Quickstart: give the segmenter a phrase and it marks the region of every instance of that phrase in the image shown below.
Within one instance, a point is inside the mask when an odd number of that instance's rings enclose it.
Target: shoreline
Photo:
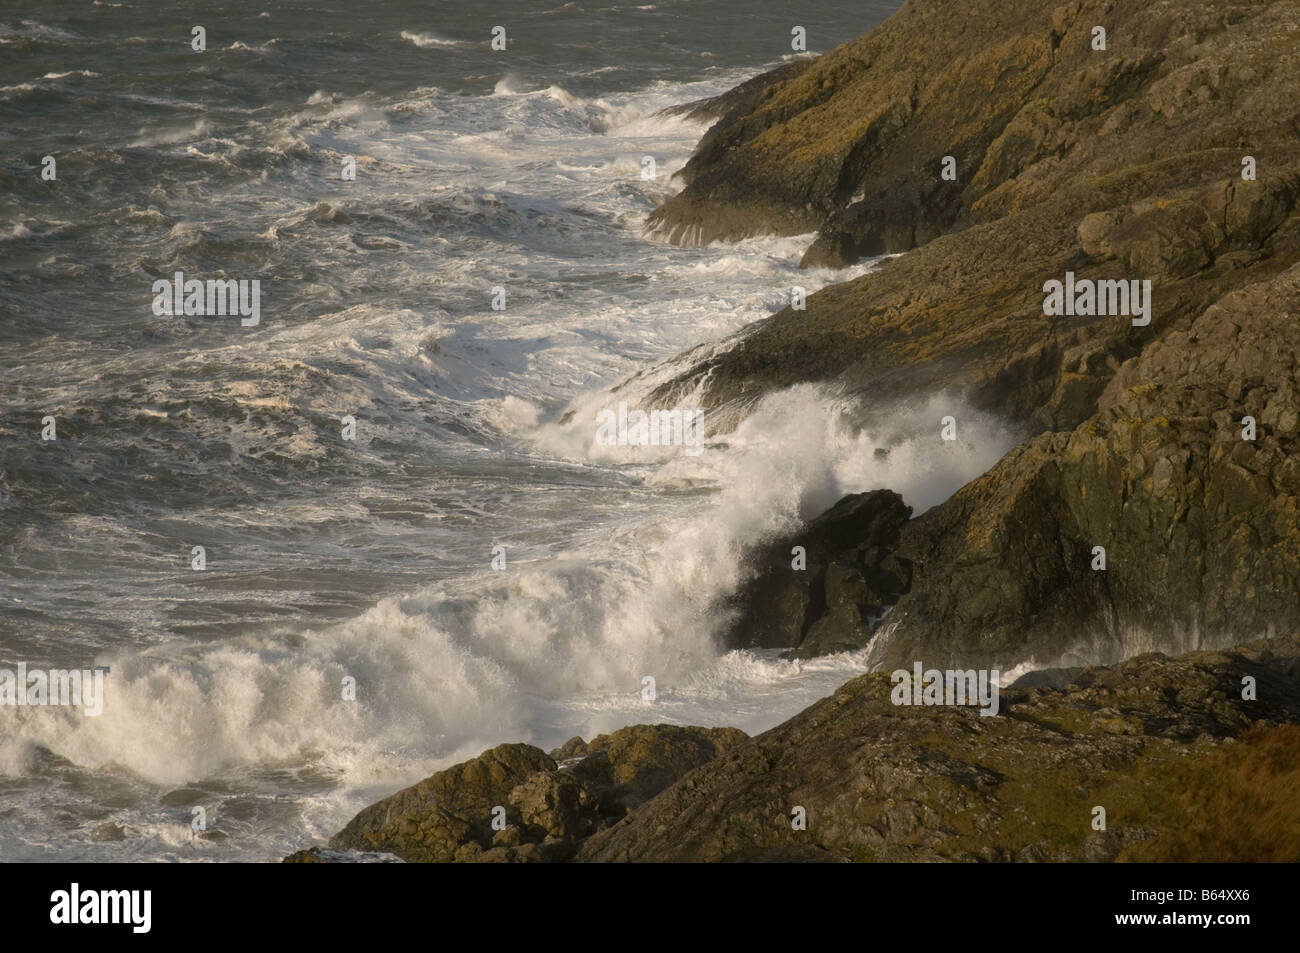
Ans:
[[[1133,0],[1105,9],[984,0],[958,15],[936,0],[915,0],[874,30],[815,58],[760,75],[725,95],[683,173],[686,186],[651,215],[646,227],[682,244],[817,231],[803,265],[840,268],[872,254],[907,252],[863,277],[827,286],[654,390],[659,407],[699,392],[704,411],[737,406],[802,383],[831,383],[865,405],[950,394],[1026,433],[997,463],[938,505],[914,514],[886,490],[847,497],[794,533],[748,555],[755,575],[736,598],[746,615],[727,642],[807,653],[867,648],[873,670],[779,726],[698,761],[676,758],[656,727],[633,725],[641,755],[584,772],[529,746],[501,746],[366,809],[331,844],[399,847],[418,860],[1222,859],[1235,839],[1258,852],[1279,811],[1293,810],[1292,767],[1267,761],[1291,743],[1300,715],[1296,639],[1300,626],[1300,471],[1290,463],[1300,451],[1300,147],[1278,126],[1287,88],[1300,88],[1300,60],[1274,54],[1259,38],[1300,34],[1300,13],[1279,4],[1246,11],[1212,0],[1175,23]],[[893,709],[882,698],[882,671],[914,665],[977,670],[1085,656],[1109,665],[1036,673],[1035,688],[1009,689],[1002,716],[983,719],[960,707]],[[1275,798],[1260,814],[1204,828],[1156,778],[1168,762],[1207,797],[1214,772],[1255,774]],[[1050,286],[1066,275],[1088,288],[1140,282],[1143,321],[1052,303]],[[962,409],[935,420],[935,454],[957,452],[971,415]],[[666,785],[610,801],[618,772],[646,769]],[[1127,824],[1109,836],[1087,818],[1087,798],[1118,804]],[[1029,842],[999,825],[1004,810],[1028,817]],[[1300,835],[1287,830],[1273,856],[1300,856]],[[465,801],[456,826],[443,823],[440,804]],[[506,829],[483,828],[492,807],[506,811]],[[900,762],[862,739],[890,738]],[[1093,19],[1105,15],[1111,41],[1098,44]],[[806,810],[805,828],[772,810]],[[598,746],[622,750],[619,731]],[[1267,700],[1245,685],[1270,684]]]

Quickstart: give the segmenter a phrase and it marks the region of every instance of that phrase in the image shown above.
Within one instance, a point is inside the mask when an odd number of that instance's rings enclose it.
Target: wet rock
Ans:
[[[738,613],[723,641],[729,647],[790,647],[798,658],[864,646],[886,608],[894,604],[910,585],[910,565],[895,555],[900,532],[912,512],[897,494],[887,489],[848,496],[800,530],[762,545],[746,558],[754,574],[728,601]],[[796,568],[795,547],[803,547],[807,568]]]

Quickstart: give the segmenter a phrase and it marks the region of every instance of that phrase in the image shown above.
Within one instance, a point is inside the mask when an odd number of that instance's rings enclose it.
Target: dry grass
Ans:
[[[1300,860],[1300,725],[1287,725],[1254,730],[1209,757],[1167,767],[1160,776],[1147,779],[1169,797],[1158,837],[1126,849],[1119,859],[1131,861],[1214,862],[1294,862]]]

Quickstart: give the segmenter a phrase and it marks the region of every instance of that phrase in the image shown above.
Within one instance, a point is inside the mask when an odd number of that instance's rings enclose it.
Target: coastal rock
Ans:
[[[634,810],[695,768],[746,741],[748,736],[734,727],[709,729],[669,725],[637,725],[596,737],[588,746],[587,759],[572,769],[574,776],[580,779],[593,804],[599,805],[601,815],[617,817]]]
[[[544,754],[521,744],[494,749],[361,812],[348,830],[384,817],[405,830],[416,830],[449,804],[479,803],[487,777],[543,765],[512,791],[515,809],[541,823],[514,826],[489,840],[467,839],[445,858],[459,862],[668,861],[773,862],[911,861],[1300,861],[1300,762],[1300,636],[1292,635],[1216,652],[1141,655],[1116,666],[1047,671],[1001,691],[995,716],[983,716],[976,705],[895,705],[893,679],[886,673],[863,675],[781,725],[750,740],[736,730],[638,725],[592,741],[597,771],[572,773],[573,782],[555,777]],[[618,788],[647,799],[619,818],[592,823],[604,795]],[[591,795],[581,810],[590,833],[574,842],[554,833],[572,823],[571,783]],[[367,839],[412,860],[427,857],[427,838],[403,845],[403,830]],[[384,856],[313,848],[287,857],[285,862],[335,862]],[[445,801],[415,808],[416,791],[442,790]],[[1093,829],[1097,806],[1106,809],[1106,830]]]
[[[815,62],[816,56],[799,56],[791,61],[757,76],[719,95],[667,108],[660,112],[666,116],[682,116],[697,121],[718,120],[732,113],[745,114],[751,112],[773,93],[779,85],[797,77],[807,70]]]
[[[703,765],[620,824],[584,841],[575,859],[582,861],[747,861],[788,858],[869,861],[1045,861],[1300,859],[1300,816],[1293,787],[1300,775],[1293,751],[1300,729],[1300,639],[1292,637],[1220,653],[1198,653],[1179,658],[1145,654],[1112,668],[1081,670],[1064,689],[1002,690],[999,715],[983,718],[973,706],[914,707],[893,705],[889,675],[864,675],[782,725]],[[1242,796],[1267,803],[1259,817],[1241,817],[1227,804]],[[1242,700],[1241,678],[1257,679],[1259,701]],[[1091,827],[1096,805],[1106,808],[1107,830]],[[791,824],[795,807],[803,808],[806,830]],[[1263,798],[1247,794],[1255,784],[1269,792]]]
[[[781,208],[761,229],[787,234],[790,216],[821,229],[808,263],[841,265],[863,254],[912,249],[864,276],[819,290],[802,311],[782,310],[658,388],[653,400],[668,404],[689,393],[721,408],[750,408],[766,393],[819,380],[870,403],[947,394],[1020,427],[1026,441],[940,506],[908,523],[889,555],[909,573],[885,622],[873,622],[876,602],[835,550],[818,556],[817,581],[783,571],[781,549],[755,553],[756,576],[733,597],[737,621],[723,633],[724,645],[791,646],[803,657],[866,644],[879,665],[918,658],[1007,667],[1026,660],[1061,666],[1114,661],[1154,647],[1187,652],[1300,625],[1300,545],[1290,434],[1300,416],[1293,384],[1297,352],[1294,268],[1300,263],[1300,113],[1282,91],[1300,87],[1300,7],[1212,0],[1185,11],[1162,2],[1072,3],[916,0],[875,31],[828,52],[800,74],[772,84],[748,109],[728,112],[702,141],[686,170],[687,188],[657,211],[655,222],[668,229],[719,213],[717,237],[734,237],[725,216]],[[1067,276],[1151,283],[1150,324],[1133,325],[1130,314],[1048,315],[1043,285]],[[1093,49],[1090,30],[1107,27],[1108,48]],[[1259,423],[1256,440],[1240,439],[1247,415]],[[943,156],[956,159],[955,181],[939,175]],[[1106,570],[1093,569],[1098,546],[1105,550]]]
[[[1100,412],[1070,434],[1043,434],[1011,452],[991,470],[904,528],[898,552],[913,563],[914,582],[871,652],[881,665],[924,659],[1006,667],[1030,657],[1045,665],[1109,662],[1155,646],[1177,651],[1224,644],[1300,625],[1300,466],[1300,264],[1209,306],[1186,330],[1173,330],[1120,369],[1100,399]],[[1105,549],[1105,570],[1095,569],[1097,546]],[[1245,439],[1247,416],[1255,420],[1253,439]]]
[[[697,395],[706,407],[749,406],[761,395],[807,381],[832,381],[875,402],[948,390],[1033,431],[1071,430],[1095,413],[1097,400],[1119,366],[1172,327],[1184,325],[1216,300],[1257,280],[1256,268],[1298,261],[1296,204],[1300,189],[1300,112],[1284,91],[1300,86],[1300,12],[1294,4],[1209,0],[1188,10],[1163,2],[1053,4],[1044,0],[980,0],[959,7],[939,0],[915,0],[872,32],[825,53],[802,72],[769,85],[750,106],[729,111],[705,136],[683,173],[687,187],[653,213],[650,225],[682,242],[819,231],[805,265],[845,265],[864,255],[911,250],[858,279],[830,286],[807,298],[806,310],[785,309],[662,385],[652,397],[664,406]],[[1156,300],[1152,325],[1135,329],[1121,316],[1045,316],[1042,285],[1071,271],[1081,278],[1151,280]],[[1105,23],[1110,40],[1106,51],[1091,48],[1091,28]],[[1247,156],[1258,164],[1256,181],[1241,178]],[[941,176],[945,155],[955,159],[955,181]]]
[[[329,844],[330,852],[315,848],[291,854],[284,862],[329,862],[344,851],[387,852],[409,862],[557,862],[569,859],[581,838],[613,824],[700,765],[748,740],[739,729],[641,725],[628,727],[586,743],[574,737],[551,756],[530,745],[507,743],[438,773],[361,811]],[[505,807],[505,829],[493,829],[493,808]],[[564,768],[557,768],[556,757],[567,761]]]
[[[541,750],[526,744],[505,744],[492,749],[477,758],[446,769],[360,812],[329,844],[334,849],[393,852],[406,861],[445,862],[455,860],[457,849],[470,841],[486,846],[494,832],[491,828],[493,807],[507,806],[513,792],[536,774],[555,772],[555,762]],[[520,820],[517,806],[511,819],[509,807],[506,815],[516,824]]]
[[[895,556],[901,530],[913,512],[894,491],[880,490],[847,496],[798,531],[762,545],[747,557],[755,575],[727,601],[737,614],[723,641],[729,647],[792,648],[794,658],[864,647],[885,610],[896,602],[910,584],[910,563]],[[795,547],[803,548],[806,568],[795,568]]]

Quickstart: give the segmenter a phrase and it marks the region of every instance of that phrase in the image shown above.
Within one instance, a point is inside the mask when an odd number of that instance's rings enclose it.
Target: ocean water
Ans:
[[[805,3],[799,10],[727,0],[639,3],[359,4],[233,0],[214,15],[203,3],[0,4],[0,668],[108,668],[101,716],[70,708],[0,708],[0,860],[270,860],[330,836],[361,806],[497,743],[523,740],[546,746],[644,721],[769,729],[864,669],[860,652],[807,662],[719,649],[720,600],[742,580],[744,547],[819,512],[846,493],[891,486],[922,511],[995,462],[1015,439],[996,422],[969,415],[960,452],[937,451],[934,431],[955,402],[940,394],[903,406],[849,409],[835,392],[807,385],[765,398],[733,428],[709,423],[703,451],[599,445],[595,415],[621,401],[638,408],[655,385],[786,305],[792,284],[813,289],[876,268],[800,271],[796,262],[811,236],[677,249],[642,233],[647,214],[682,184],[673,178],[705,128],[659,111],[727,88],[790,57],[790,27],[803,24],[814,52],[866,31],[894,10],[895,0]],[[262,321],[154,315],[152,283],[179,270],[188,277],[260,280]],[[490,49],[492,26],[506,26],[508,51]],[[207,52],[189,49],[192,26],[206,28]],[[195,807],[204,808],[209,837],[191,830]],[[41,180],[42,156],[55,156],[57,179]],[[344,156],[356,158],[356,181],[340,179]],[[45,416],[55,417],[58,440],[40,439]],[[205,547],[206,570],[191,569],[192,547]],[[356,418],[356,440],[342,439],[343,416]],[[642,178],[643,156],[655,157],[656,178]],[[644,677],[655,678],[655,700],[641,698]]]

